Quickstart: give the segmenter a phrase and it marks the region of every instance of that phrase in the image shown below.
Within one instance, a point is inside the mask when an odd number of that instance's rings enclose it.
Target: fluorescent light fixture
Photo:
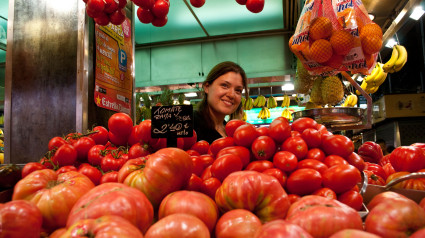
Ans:
[[[292,83],[286,83],[282,86],[282,90],[285,91],[290,91],[294,90],[294,84]]]
[[[399,14],[394,20],[394,23],[397,24],[398,24],[405,15],[407,12],[407,10],[403,9]]]
[[[187,97],[196,97],[197,95],[197,93],[193,92],[189,92],[191,93],[185,93],[184,95]]]
[[[393,48],[393,46],[397,44],[397,43],[394,38],[390,38],[390,40],[389,38],[385,46],[389,48]]]
[[[418,20],[425,12],[422,8],[422,6],[418,6],[416,7],[415,7],[411,15],[410,14],[410,18],[415,19],[413,20]]]
[[[290,96],[294,97],[297,97],[297,94],[293,94]]]
[[[370,20],[374,20],[375,16],[376,15],[370,14],[368,14],[368,15],[370,19]]]

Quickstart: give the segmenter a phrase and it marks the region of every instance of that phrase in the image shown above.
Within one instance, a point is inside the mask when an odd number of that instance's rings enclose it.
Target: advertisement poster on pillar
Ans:
[[[131,114],[131,104],[133,81],[133,68],[132,67],[133,61],[131,35],[131,22],[128,18],[120,25],[116,25],[110,24],[106,26],[100,26],[96,24],[95,29],[96,52],[95,69],[95,87],[94,98],[96,106],[115,111]]]

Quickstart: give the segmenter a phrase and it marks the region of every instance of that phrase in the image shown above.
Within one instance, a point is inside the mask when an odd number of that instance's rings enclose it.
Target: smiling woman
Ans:
[[[194,113],[194,128],[197,134],[197,140],[205,140],[211,143],[218,138],[226,136],[225,127],[226,121],[224,120],[225,116],[229,115],[231,119],[240,119],[243,111],[241,105],[242,91],[247,92],[247,78],[244,70],[237,64],[233,62],[227,61],[218,64],[211,70],[203,83],[203,98],[197,106],[197,109]],[[249,98],[248,93],[244,97]]]

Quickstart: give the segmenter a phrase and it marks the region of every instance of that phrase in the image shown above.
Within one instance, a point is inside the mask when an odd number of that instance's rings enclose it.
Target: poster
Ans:
[[[118,112],[123,112],[131,115],[131,107],[133,80],[133,51],[131,35],[131,22],[128,18],[119,26],[111,24],[104,26],[95,25],[95,41],[96,50],[95,73],[95,87],[94,98],[96,106]]]

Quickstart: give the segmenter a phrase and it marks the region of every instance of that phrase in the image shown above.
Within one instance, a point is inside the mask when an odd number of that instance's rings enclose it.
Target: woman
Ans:
[[[227,61],[218,64],[210,71],[202,85],[203,89],[203,99],[197,104],[197,109],[194,113],[194,128],[197,134],[197,141],[204,140],[210,143],[219,138],[226,136],[225,127],[225,116],[230,115],[229,119],[240,119],[243,112],[241,103],[242,91],[248,92],[246,75],[244,70],[237,64],[233,62]],[[245,97],[248,98],[248,93],[245,93]]]

